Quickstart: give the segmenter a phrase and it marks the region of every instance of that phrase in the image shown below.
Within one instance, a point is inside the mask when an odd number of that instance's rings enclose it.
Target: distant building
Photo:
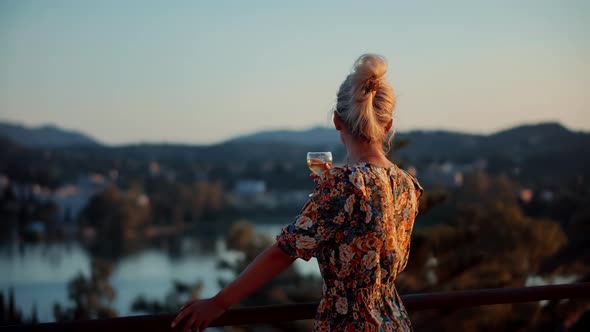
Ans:
[[[104,175],[96,173],[93,173],[88,175],[88,178],[90,182],[96,185],[100,185],[104,184],[106,180]]]
[[[158,162],[152,161],[149,165],[149,173],[150,175],[155,177],[159,176],[161,172],[161,168]]]
[[[114,181],[118,179],[119,173],[120,172],[116,169],[111,169],[109,172],[109,176],[110,180]]]
[[[547,190],[543,190],[540,195],[542,200],[548,202],[553,200],[554,199],[554,195],[553,191]]]
[[[276,208],[278,205],[278,201],[277,196],[267,192],[267,187],[265,182],[261,180],[243,179],[236,183],[232,192],[229,196],[230,205],[242,209],[250,209],[258,207],[269,208]]]
[[[52,194],[50,199],[59,207],[59,214],[58,219],[64,221],[70,219],[76,220],[80,212],[87,204],[91,197],[109,185],[107,178],[100,174],[89,174],[89,175],[81,177],[74,183],[65,184],[55,190]]]
[[[9,178],[3,174],[0,174],[0,189],[3,189],[9,186],[10,182]]]
[[[424,266],[426,281],[432,286],[438,284],[438,280],[437,269],[439,264],[437,258],[431,254],[427,261],[425,262]]]
[[[242,195],[257,194],[266,192],[266,183],[261,180],[253,180],[247,179],[249,180],[239,180],[236,184],[233,191],[234,193]]]
[[[26,227],[26,231],[36,235],[45,235],[46,231],[46,228],[43,222],[41,221],[33,221]]]
[[[34,221],[29,224],[28,224],[24,230],[23,234],[22,234],[27,241],[41,241],[46,237],[47,233],[46,227],[44,223],[41,221]]]
[[[448,161],[443,163],[434,163],[430,165],[419,174],[418,173],[418,178],[423,185],[431,186],[454,187],[459,187],[463,185],[464,173],[472,169],[474,165],[466,165],[456,164]]]
[[[137,197],[137,203],[138,205],[143,207],[148,206],[150,202],[149,198],[146,194],[142,194]]]
[[[530,189],[525,188],[520,191],[519,196],[520,200],[525,203],[530,203],[533,198],[533,191]]]

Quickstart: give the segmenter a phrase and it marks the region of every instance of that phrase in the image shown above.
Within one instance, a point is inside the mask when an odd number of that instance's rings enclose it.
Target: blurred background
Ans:
[[[396,92],[395,145],[388,157],[416,176],[426,190],[416,222],[408,267],[396,283],[401,294],[500,287],[514,287],[587,281],[590,275],[590,111],[590,62],[590,3],[586,1],[428,1],[410,2],[303,1],[284,3],[265,1],[217,1],[212,3],[185,1],[4,1],[0,5],[0,324],[61,321],[176,311],[187,299],[211,296],[241,271],[297,214],[313,187],[305,159],[306,151],[332,151],[337,162],[345,162],[345,152],[330,122],[336,91],[358,56],[369,51],[389,58],[388,77]],[[417,331],[583,331],[589,327],[588,301],[540,302],[409,313]],[[305,302],[319,300],[322,285],[316,261],[294,263],[293,267],[241,304],[245,305]],[[224,329],[228,331],[309,331],[310,320],[286,324]]]

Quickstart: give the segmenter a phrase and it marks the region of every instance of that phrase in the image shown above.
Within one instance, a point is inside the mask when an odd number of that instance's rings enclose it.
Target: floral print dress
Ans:
[[[285,226],[277,237],[277,245],[290,256],[307,260],[316,256],[324,282],[323,293],[315,318],[314,331],[412,331],[411,324],[394,283],[397,276],[405,267],[408,260],[411,233],[418,210],[418,203],[423,190],[416,178],[396,166],[384,167],[364,163],[356,165],[332,168],[318,181],[314,191],[293,224]]]

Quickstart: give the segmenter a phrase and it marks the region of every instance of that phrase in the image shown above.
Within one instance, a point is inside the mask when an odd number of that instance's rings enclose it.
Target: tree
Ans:
[[[14,292],[12,288],[10,288],[7,303],[4,302],[4,295],[0,290],[0,326],[4,326],[26,324],[35,324],[39,322],[37,313],[36,304],[33,304],[33,306],[30,317],[25,317],[21,310],[17,307],[15,303]]]
[[[321,279],[316,277],[302,277],[293,265],[265,285],[243,300],[240,304],[245,306],[264,305],[271,303],[311,302],[319,300],[323,283]],[[235,276],[239,275],[261,252],[274,243],[274,239],[266,234],[255,232],[253,225],[245,221],[239,221],[233,225],[226,238],[228,248],[242,252],[243,258],[234,263],[222,261],[220,267],[232,271]],[[272,325],[271,330],[284,331],[308,331],[312,328],[311,321],[296,322]],[[242,328],[243,331],[266,331],[270,327],[260,326]],[[229,281],[220,280],[220,286],[225,286]]]
[[[448,199],[433,211],[439,209],[446,212],[438,216],[445,219],[443,223],[415,231],[408,267],[398,280],[398,287],[405,292],[411,292],[525,286],[528,276],[539,273],[542,263],[553,255],[568,242],[559,224],[551,220],[529,217],[524,214],[517,198],[518,186],[504,177],[491,177],[484,173],[474,173],[467,177],[462,187],[450,193]],[[535,304],[511,304],[481,308],[471,308],[453,312],[419,313],[412,315],[412,320],[417,322],[416,330],[434,329],[442,331],[458,330],[467,331],[516,330],[534,325],[540,307]]]
[[[204,284],[200,281],[198,281],[194,284],[188,284],[175,280],[177,281],[173,281],[173,287],[171,291],[167,293],[164,299],[160,301],[156,300],[148,300],[145,296],[141,295],[135,298],[132,304],[131,309],[132,311],[155,314],[160,313],[165,313],[176,312],[185,303],[190,300],[199,299]]]
[[[90,245],[91,252],[95,255],[110,258],[115,258],[141,248],[144,228],[148,225],[151,211],[149,205],[142,205],[138,200],[138,195],[134,193],[129,193],[123,192],[116,187],[110,186],[93,197],[81,214],[80,218],[82,227],[90,227],[96,230],[96,239]]]
[[[54,316],[57,321],[84,320],[117,317],[117,312],[111,307],[117,293],[108,281],[113,270],[112,264],[108,261],[98,258],[94,258],[91,264],[91,273],[90,277],[86,277],[82,274],[80,274],[68,283],[68,297],[72,303],[72,306],[63,308],[59,303],[54,304]]]

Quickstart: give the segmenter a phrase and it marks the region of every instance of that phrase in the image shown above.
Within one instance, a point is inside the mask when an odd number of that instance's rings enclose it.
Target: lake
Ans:
[[[5,246],[0,248],[0,288],[6,297],[10,288],[14,290],[16,306],[28,317],[33,306],[37,306],[39,319],[43,322],[53,321],[53,304],[57,302],[63,304],[69,303],[67,296],[67,282],[81,273],[86,276],[90,275],[90,256],[78,243],[60,243],[58,244],[38,244],[22,246]],[[136,314],[130,311],[132,301],[141,293],[149,299],[163,299],[166,293],[171,290],[173,279],[191,283],[201,279],[204,285],[202,295],[206,297],[214,295],[219,289],[218,282],[220,278],[232,280],[233,276],[230,271],[217,269],[220,257],[231,261],[240,257],[237,252],[226,250],[224,239],[221,237],[217,239],[214,253],[204,254],[190,248],[199,248],[198,243],[191,239],[183,239],[183,246],[189,247],[190,254],[184,254],[179,257],[173,257],[162,251],[154,249],[145,250],[137,254],[125,257],[116,262],[110,280],[117,293],[113,306],[121,316]],[[320,275],[316,260],[312,259],[308,262],[297,260],[294,265],[303,275]],[[257,231],[272,234],[278,234],[282,225],[255,225]]]

